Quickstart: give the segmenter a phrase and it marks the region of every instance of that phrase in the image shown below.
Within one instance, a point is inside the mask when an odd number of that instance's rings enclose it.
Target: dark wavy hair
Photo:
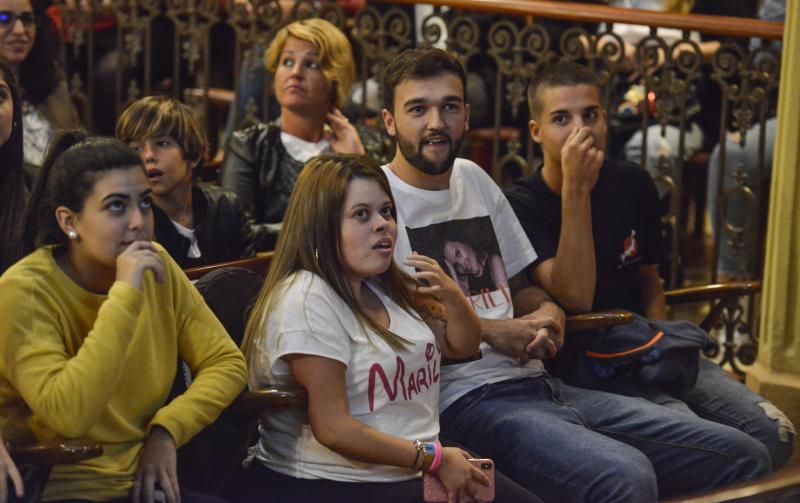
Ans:
[[[103,174],[116,169],[140,169],[144,171],[144,167],[138,154],[125,144],[113,138],[101,137],[91,137],[81,130],[63,131],[51,141],[43,166],[37,178],[22,219],[21,242],[25,255],[44,245],[59,244],[68,244],[68,240],[55,219],[55,210],[61,205],[77,213],[81,211],[95,184]]]
[[[31,0],[33,11],[36,18],[36,33],[31,51],[20,66],[18,83],[23,92],[25,99],[35,106],[41,103],[53,92],[64,75],[63,64],[61,57],[61,46],[60,39],[54,24],[45,11],[46,6],[44,0]]]
[[[8,85],[11,94],[10,98],[13,105],[13,124],[11,133],[7,141],[0,146],[0,274],[11,265],[20,257],[21,251],[17,237],[19,223],[24,209],[26,190],[24,178],[21,109],[21,101],[19,91],[12,72],[8,66],[0,61],[0,77]]]

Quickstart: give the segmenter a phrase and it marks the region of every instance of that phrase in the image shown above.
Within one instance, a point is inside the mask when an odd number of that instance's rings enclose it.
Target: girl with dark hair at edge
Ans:
[[[26,166],[35,173],[42,164],[48,143],[56,130],[79,127],[78,115],[71,102],[60,52],[60,40],[53,23],[44,10],[44,2],[40,0],[0,0],[0,60],[9,66],[16,78],[22,98],[22,127],[24,131],[24,159]]]
[[[25,202],[26,190],[23,164],[21,114],[21,101],[13,73],[8,66],[0,62],[0,275],[20,257],[19,243],[17,237],[18,228]]]
[[[0,274],[17,259],[17,225],[23,209],[25,190],[23,179],[22,152],[22,137],[20,124],[20,101],[13,74],[5,64],[0,63]],[[7,501],[10,480],[17,498],[22,498],[24,494],[22,481],[19,471],[7,452],[2,436],[0,436],[0,503]]]

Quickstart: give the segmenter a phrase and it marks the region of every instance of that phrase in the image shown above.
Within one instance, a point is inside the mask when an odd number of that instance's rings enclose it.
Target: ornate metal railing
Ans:
[[[640,131],[638,162],[649,167],[669,209],[664,219],[671,248],[666,281],[669,287],[680,286],[681,255],[680,234],[687,208],[681,204],[685,175],[698,164],[687,146],[702,108],[717,108],[720,155],[714,183],[719,186],[713,264],[724,247],[747,264],[747,279],[759,279],[766,206],[766,126],[779,83],[779,54],[772,42],[782,38],[782,24],[745,19],[660,13],[556,1],[516,0],[429,0],[428,12],[422,15],[413,0],[395,0],[390,3],[368,2],[356,12],[346,12],[341,6],[329,1],[226,0],[91,0],[84,8],[72,9],[58,1],[66,31],[71,90],[88,126],[100,110],[94,110],[100,94],[113,92],[114,113],[141,96],[161,91],[179,98],[200,95],[200,112],[209,116],[209,87],[238,88],[241,64],[255,66],[253,47],[266,46],[280,27],[292,20],[316,16],[326,18],[345,32],[354,44],[362,96],[370,94],[369,78],[379,78],[385,64],[403,48],[435,43],[456,55],[478,83],[485,113],[473,127],[476,148],[482,151],[498,182],[528,171],[538,154],[526,131],[528,116],[525,94],[526,84],[544,63],[558,59],[581,60],[597,72],[604,86],[603,100],[609,112],[611,145],[621,130]],[[100,16],[116,18],[116,44],[111,48],[115,63],[112,89],[97,85],[99,53],[92,27]],[[733,362],[738,350],[742,363],[750,363],[758,340],[740,315],[738,304],[732,303],[724,318],[730,322],[725,338],[746,332],[745,343],[726,351],[725,360]],[[740,146],[750,148],[747,131],[758,126],[757,166],[727,166],[725,139],[730,130],[738,132]],[[646,104],[655,95],[654,104],[633,111],[617,109],[620,83],[633,74]],[[615,28],[620,22],[651,27],[635,46],[632,65],[625,58],[625,43]],[[706,55],[695,34],[723,37],[714,53]],[[669,155],[653,151],[652,138],[670,142],[677,148]],[[698,86],[718,85],[716,100],[698,99]],[[733,218],[727,209],[744,206],[744,217]],[[359,114],[363,121],[371,114],[363,98]],[[677,37],[664,37],[664,28],[681,30]],[[707,275],[709,282],[719,279],[716,265]],[[480,143],[486,137],[492,138],[490,150]],[[269,116],[269,106],[262,106],[264,119]],[[723,183],[727,172],[734,182]],[[750,39],[762,39],[751,48]],[[751,302],[750,317],[757,311]]]

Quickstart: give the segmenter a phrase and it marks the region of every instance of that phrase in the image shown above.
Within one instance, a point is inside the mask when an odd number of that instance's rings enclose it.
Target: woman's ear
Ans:
[[[77,223],[77,214],[65,206],[59,206],[55,211],[55,217],[60,228],[65,235],[69,235],[70,232],[76,232],[75,226]]]

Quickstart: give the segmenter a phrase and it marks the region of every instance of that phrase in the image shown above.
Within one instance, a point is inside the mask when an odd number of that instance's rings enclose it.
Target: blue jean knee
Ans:
[[[729,377],[719,365],[701,357],[698,377],[696,385],[675,395],[679,399],[683,401],[699,416],[712,421],[730,426],[746,433],[763,444],[769,452],[772,468],[776,470],[785,464],[792,455],[794,447],[795,429],[788,417],[770,402],[752,391],[743,384]]]

